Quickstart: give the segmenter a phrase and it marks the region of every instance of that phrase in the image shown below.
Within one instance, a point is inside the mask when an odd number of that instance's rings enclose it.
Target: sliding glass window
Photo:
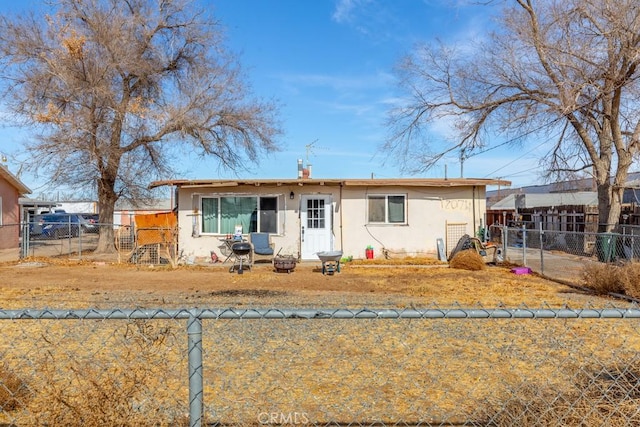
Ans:
[[[202,233],[219,234],[233,234],[236,226],[241,225],[244,234],[255,232],[262,232],[277,233],[277,197],[269,196],[222,196],[218,197],[202,197]]]

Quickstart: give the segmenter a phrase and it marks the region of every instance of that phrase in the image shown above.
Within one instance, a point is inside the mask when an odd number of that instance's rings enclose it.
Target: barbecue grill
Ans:
[[[252,245],[248,242],[237,242],[232,244],[231,248],[234,259],[233,265],[231,266],[229,271],[232,272],[237,268],[237,274],[243,274],[243,263],[246,262],[250,267],[250,255],[252,251]]]

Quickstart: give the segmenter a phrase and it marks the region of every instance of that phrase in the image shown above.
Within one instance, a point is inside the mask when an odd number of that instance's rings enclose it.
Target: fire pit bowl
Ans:
[[[296,258],[292,255],[279,255],[281,256],[276,256],[273,260],[274,269],[278,272],[285,272],[289,273],[295,269],[297,262]]]
[[[324,251],[316,253],[318,257],[322,262],[322,275],[327,274],[332,275],[335,271],[340,272],[340,260],[342,257],[343,251]]]

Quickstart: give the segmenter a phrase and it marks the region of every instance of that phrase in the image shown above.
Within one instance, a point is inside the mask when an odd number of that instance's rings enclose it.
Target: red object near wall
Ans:
[[[373,259],[374,257],[374,253],[373,249],[366,249],[366,259]]]

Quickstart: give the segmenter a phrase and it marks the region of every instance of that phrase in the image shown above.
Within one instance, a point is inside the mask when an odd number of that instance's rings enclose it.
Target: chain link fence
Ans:
[[[5,425],[242,426],[277,425],[368,426],[508,426],[519,425],[632,426],[640,424],[640,308],[633,306],[596,309],[500,308],[350,309],[240,309],[0,311],[0,322],[3,332],[0,342],[0,424]]]
[[[77,224],[69,222],[48,222],[34,221],[29,223],[17,224],[4,224],[0,228],[0,261],[14,261],[22,258],[33,257],[71,257],[82,259],[91,256],[98,246],[99,230],[106,228],[113,229],[114,239],[114,246],[117,252],[119,262],[139,264],[150,264],[154,265],[167,264],[176,265],[180,260],[180,255],[177,251],[177,229],[166,227],[136,227],[125,225],[93,223]]]
[[[520,227],[490,226],[490,238],[493,243],[502,246],[504,260],[516,265],[527,266],[542,274],[560,278],[575,278],[584,265],[589,262],[614,263],[626,262],[640,259],[640,227],[624,226],[619,227],[619,232],[613,233],[595,233],[537,229],[531,228],[534,224],[530,224]]]
[[[596,233],[533,229],[533,223],[520,227],[489,226],[489,235],[492,242],[502,247],[502,258],[511,264],[526,266],[544,275],[560,279],[574,279],[586,262],[598,262],[611,263],[640,259],[640,227],[621,225],[617,233]],[[14,248],[0,249],[0,260],[16,260],[27,257],[49,257],[70,256],[81,259],[90,256],[97,247],[98,231],[101,227],[109,227],[114,229],[114,245],[118,251],[118,261],[139,264],[169,264],[190,263],[178,252],[177,229],[157,227],[136,228],[111,224],[92,224],[91,230],[80,227],[73,228],[70,224],[56,224],[58,232],[42,233],[36,223],[10,224],[1,227],[3,242],[14,241]],[[456,239],[448,238],[447,246]]]
[[[80,226],[68,223],[50,223],[46,225],[51,228],[43,230],[43,225],[37,222],[23,224],[21,231],[21,257],[44,257],[67,256],[74,256],[81,258],[92,252],[97,248],[100,224],[92,224],[90,229]]]

